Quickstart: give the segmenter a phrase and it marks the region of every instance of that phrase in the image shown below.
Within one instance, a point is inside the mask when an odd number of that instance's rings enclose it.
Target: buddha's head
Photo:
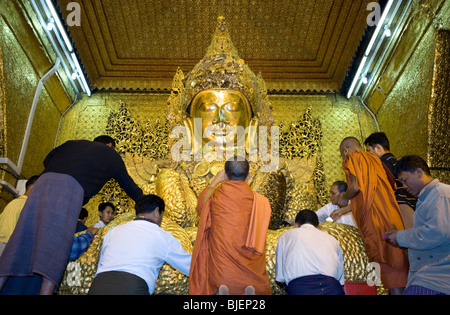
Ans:
[[[213,145],[238,144],[243,139],[239,139],[236,127],[240,126],[244,129],[248,127],[252,118],[252,111],[249,103],[246,97],[239,91],[227,89],[210,89],[199,92],[193,99],[189,109],[189,115],[192,122],[193,120],[193,130],[202,130],[202,145],[210,144]],[[201,124],[201,128],[195,124]]]
[[[174,117],[182,116],[182,121],[188,130],[189,140],[194,148],[194,139],[202,144],[202,147],[208,144],[216,146],[233,143],[237,145],[243,141],[238,137],[243,133],[236,133],[236,127],[248,131],[247,127],[257,127],[262,120],[267,127],[272,123],[270,103],[267,98],[267,91],[261,76],[256,76],[239,56],[231,40],[223,17],[218,17],[218,24],[211,43],[204,58],[198,63],[185,78],[180,69],[175,77],[171,96],[168,101],[169,109],[169,120],[173,125],[181,122]],[[247,149],[250,136],[246,132],[244,141]]]

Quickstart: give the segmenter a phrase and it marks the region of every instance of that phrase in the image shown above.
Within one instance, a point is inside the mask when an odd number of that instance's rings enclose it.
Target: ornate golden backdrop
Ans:
[[[103,90],[146,90],[169,89],[176,69],[180,67],[186,74],[202,58],[210,42],[219,15],[223,15],[227,22],[231,37],[241,56],[255,73],[261,72],[269,90],[337,91],[340,87],[366,27],[367,7],[369,0],[341,0],[337,1],[281,0],[154,0],[78,0],[81,6],[81,26],[70,26],[69,30],[94,89]],[[66,8],[70,0],[56,0],[64,17],[71,13]]]

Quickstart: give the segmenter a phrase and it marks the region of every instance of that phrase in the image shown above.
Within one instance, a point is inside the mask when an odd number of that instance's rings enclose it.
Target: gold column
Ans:
[[[429,139],[428,162],[430,167],[432,167],[432,175],[438,178],[441,182],[450,183],[450,144],[449,140],[450,132],[450,118],[449,114],[450,98],[450,80],[449,76],[450,70],[450,30],[439,30],[436,37],[436,42],[431,101],[429,109],[428,126],[428,135]]]

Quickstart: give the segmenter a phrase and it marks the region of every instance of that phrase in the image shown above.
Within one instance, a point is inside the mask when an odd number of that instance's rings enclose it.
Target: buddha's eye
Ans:
[[[223,109],[229,112],[235,112],[240,110],[239,104],[236,102],[229,102],[225,104],[223,108],[225,108]]]
[[[202,103],[199,109],[202,111],[211,112],[216,110],[217,108],[216,104],[214,103],[208,102],[204,102],[206,103]]]

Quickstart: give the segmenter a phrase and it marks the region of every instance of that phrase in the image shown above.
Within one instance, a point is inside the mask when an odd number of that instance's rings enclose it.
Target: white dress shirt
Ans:
[[[106,226],[106,224],[101,220],[97,221],[93,226],[95,228],[101,228]]]
[[[319,222],[325,222],[328,217],[329,217],[331,213],[339,208],[338,205],[335,205],[331,203],[329,203],[324,206],[316,211],[316,213],[319,219]],[[340,217],[336,222],[336,223],[349,224],[347,225],[357,226],[354,222],[353,217],[351,212],[348,213]]]
[[[115,227],[108,232],[104,238],[100,255],[97,274],[109,271],[119,271],[131,273],[145,280],[148,286],[150,294],[153,294],[160,269],[165,262],[177,269],[187,276],[189,274],[191,259],[192,255],[183,249],[179,241],[170,233],[164,230],[154,223],[142,220],[135,220]]]
[[[332,277],[336,279],[343,285],[344,283],[344,274],[343,253],[337,240],[332,236],[325,232],[321,231],[310,224],[304,224],[298,228],[291,229],[283,233],[279,238],[276,250],[276,281],[285,283],[288,285],[290,281],[300,277],[311,275],[323,275]]]

